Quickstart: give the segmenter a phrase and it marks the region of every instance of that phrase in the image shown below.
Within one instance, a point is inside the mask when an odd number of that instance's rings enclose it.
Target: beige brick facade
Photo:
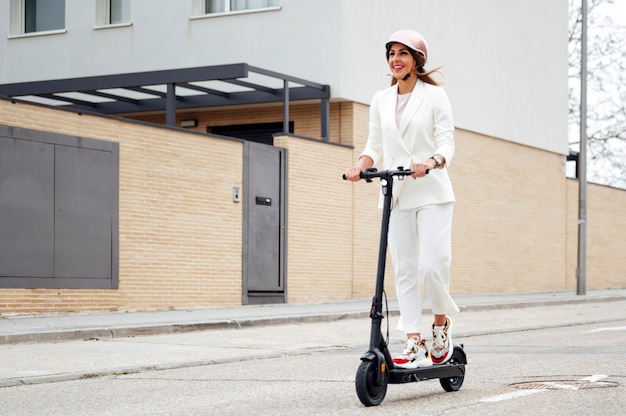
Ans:
[[[450,171],[457,197],[453,230],[453,259],[454,293],[538,291],[560,289],[564,288],[566,272],[565,263],[566,242],[564,232],[566,228],[566,179],[561,167],[561,156],[536,149],[459,130],[456,135],[457,151]]]
[[[119,217],[119,290],[36,289],[0,289],[0,313],[20,313],[163,309],[239,305],[242,298],[242,206],[232,201],[232,187],[242,187],[243,143],[165,127],[0,100],[0,124],[120,142]],[[453,229],[453,294],[575,289],[577,202],[577,182],[564,177],[561,155],[457,129],[457,150],[450,171],[457,196]],[[381,215],[377,207],[378,183],[348,183],[340,179],[344,169],[355,161],[367,137],[368,106],[346,102],[331,104],[330,143],[290,136],[275,137],[275,145],[288,149],[288,212],[287,283],[289,303],[298,303],[367,298],[373,293]],[[626,287],[626,263],[623,256],[626,231],[626,191],[589,184],[587,288]],[[181,113],[178,119],[197,118],[199,133],[209,126],[282,121],[282,107],[261,107]],[[290,114],[297,136],[320,137],[319,106],[315,104],[291,105]],[[163,123],[163,115],[141,116],[142,121]],[[387,291],[390,298],[394,294],[389,262]]]
[[[243,145],[241,141],[210,138],[205,135],[177,131],[114,119],[57,110],[45,107],[17,104],[2,100],[0,104],[0,123],[21,127],[120,142],[119,211],[119,290],[31,289],[0,289],[0,312],[50,312],[106,310],[142,310],[237,304],[241,302],[242,268],[241,264],[242,218],[241,206],[232,202],[232,186],[241,186]]]
[[[621,287],[626,287],[626,191],[598,185],[587,185],[587,269],[586,278],[587,288]],[[577,282],[575,272],[577,264],[578,202],[578,182],[570,179],[567,184],[568,215],[567,230],[567,272],[566,288],[576,290]]]

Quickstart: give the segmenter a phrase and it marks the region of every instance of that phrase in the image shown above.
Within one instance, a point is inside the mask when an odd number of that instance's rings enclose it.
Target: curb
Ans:
[[[0,345],[11,345],[25,343],[39,343],[84,340],[106,340],[139,336],[162,335],[221,329],[238,329],[251,327],[306,323],[325,322],[347,319],[357,319],[369,317],[369,311],[357,312],[328,313],[260,318],[253,318],[237,320],[223,320],[207,322],[158,324],[120,327],[95,327],[78,329],[43,331],[15,334],[8,334],[0,335]],[[607,296],[603,297],[528,301],[459,306],[462,311],[477,311],[501,309],[511,309],[568,304],[606,302],[624,300],[624,296]],[[398,310],[388,310],[389,316],[394,316],[398,314]]]

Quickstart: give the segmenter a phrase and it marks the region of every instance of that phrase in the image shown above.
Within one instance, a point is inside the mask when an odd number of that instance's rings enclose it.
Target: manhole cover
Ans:
[[[620,384],[616,382],[604,381],[576,380],[557,380],[555,381],[546,381],[524,382],[511,384],[511,387],[522,389],[535,389],[558,390],[575,390],[601,388],[615,387]]]

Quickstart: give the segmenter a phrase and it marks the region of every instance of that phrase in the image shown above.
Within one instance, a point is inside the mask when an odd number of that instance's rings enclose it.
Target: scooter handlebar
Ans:
[[[409,169],[405,169],[401,166],[394,170],[383,170],[379,171],[375,168],[368,168],[360,172],[360,178],[366,180],[366,182],[371,182],[373,178],[390,178],[396,176],[402,177],[411,175],[415,172]],[[344,173],[342,177],[345,181],[347,178]],[[426,170],[426,174],[428,174],[430,170]]]

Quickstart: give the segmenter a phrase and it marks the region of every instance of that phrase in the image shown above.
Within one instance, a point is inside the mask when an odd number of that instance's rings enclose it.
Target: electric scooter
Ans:
[[[361,358],[361,363],[357,370],[355,384],[358,397],[364,406],[375,406],[382,403],[386,394],[388,384],[397,384],[421,381],[431,379],[439,379],[441,385],[445,391],[450,392],[459,390],[463,384],[467,360],[463,344],[454,343],[451,358],[446,363],[429,367],[410,369],[399,368],[395,366],[388,348],[389,329],[387,323],[387,339],[381,334],[381,325],[384,318],[383,309],[383,296],[386,304],[386,295],[384,291],[384,279],[386,260],[388,227],[391,210],[392,194],[394,177],[400,180],[414,172],[399,166],[397,170],[378,170],[374,168],[367,169],[360,174],[360,178],[370,182],[375,178],[380,178],[384,199],[375,294],[373,298],[370,313],[371,323],[370,348]]]

